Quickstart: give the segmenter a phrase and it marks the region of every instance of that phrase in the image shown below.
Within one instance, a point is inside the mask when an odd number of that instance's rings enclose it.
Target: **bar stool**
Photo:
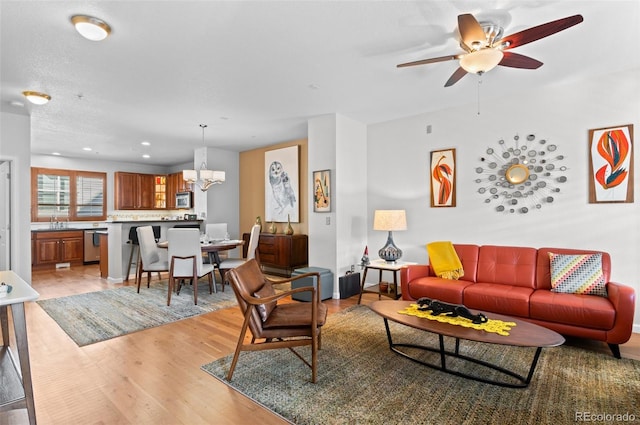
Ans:
[[[137,251],[137,256],[135,262],[137,268],[140,260],[139,242],[137,232],[136,230],[138,226],[132,226],[129,231],[129,239],[126,243],[131,245],[131,249],[128,263],[128,267],[126,276],[125,281],[129,280],[131,265],[134,264],[133,261],[134,251],[138,250]],[[156,226],[152,226],[154,235],[156,242],[160,239],[161,233],[161,227],[157,225]]]
[[[125,281],[129,280],[130,271],[133,261],[134,252],[137,249],[136,267],[140,260],[139,243],[136,228],[137,230],[137,226],[132,226],[129,231],[129,239],[126,243],[131,245],[130,256],[129,255],[128,267],[126,276]]]

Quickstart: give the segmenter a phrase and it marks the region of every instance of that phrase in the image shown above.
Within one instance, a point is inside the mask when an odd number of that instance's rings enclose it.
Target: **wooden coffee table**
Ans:
[[[389,344],[392,351],[420,364],[452,374],[481,382],[513,388],[524,388],[528,386],[535,370],[542,348],[562,345],[566,341],[560,334],[538,325],[508,316],[491,313],[485,313],[489,319],[516,323],[507,336],[503,336],[498,334],[404,314],[397,313],[416,301],[402,301],[384,300],[373,302],[369,307],[375,312],[383,317]],[[486,343],[524,347],[535,347],[536,349],[527,377],[525,377],[505,368],[477,359],[466,356],[459,352],[460,340],[466,340]],[[439,338],[439,348],[430,347],[408,343],[397,343],[393,342],[388,320],[417,329],[437,334]],[[510,377],[505,380],[497,381],[451,369],[447,367],[446,357],[453,357],[492,369]],[[440,364],[430,363],[413,357],[400,349],[404,347],[424,350],[440,353]],[[453,352],[445,349],[444,336],[455,338],[455,348]]]

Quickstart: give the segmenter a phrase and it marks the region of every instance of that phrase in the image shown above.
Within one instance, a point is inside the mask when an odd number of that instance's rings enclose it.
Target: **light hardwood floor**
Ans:
[[[225,309],[170,324],[79,348],[37,304],[30,302],[27,306],[27,321],[36,410],[39,424],[69,425],[80,424],[173,424],[177,425],[210,424],[283,424],[287,422],[200,370],[200,366],[233,352],[242,320],[238,308]],[[98,265],[34,273],[32,285],[44,299],[116,287],[99,278]],[[25,409],[0,413],[0,425],[28,423]],[[634,334],[630,342],[621,347],[622,356],[640,359],[640,335]],[[326,300],[330,314],[357,303],[357,295],[346,300]],[[606,344],[587,342],[585,348],[609,352]],[[369,303],[378,298],[373,294],[364,294],[362,303]],[[133,280],[125,284],[133,285]]]

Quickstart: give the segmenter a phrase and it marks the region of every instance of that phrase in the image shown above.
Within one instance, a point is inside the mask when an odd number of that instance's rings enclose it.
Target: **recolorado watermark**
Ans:
[[[633,414],[628,412],[624,413],[598,413],[583,411],[576,411],[574,418],[575,422],[636,422],[636,416]]]

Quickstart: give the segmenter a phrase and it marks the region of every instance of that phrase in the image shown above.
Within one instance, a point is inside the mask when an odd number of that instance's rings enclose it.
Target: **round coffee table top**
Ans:
[[[399,300],[383,300],[374,302],[368,306],[375,312],[386,319],[418,329],[446,336],[481,342],[524,347],[551,347],[561,345],[565,342],[564,337],[554,331],[532,323],[509,316],[483,312],[489,319],[512,322],[517,325],[512,327],[507,336],[475,329],[399,313],[402,310],[418,302]],[[475,314],[480,311],[470,311]]]

